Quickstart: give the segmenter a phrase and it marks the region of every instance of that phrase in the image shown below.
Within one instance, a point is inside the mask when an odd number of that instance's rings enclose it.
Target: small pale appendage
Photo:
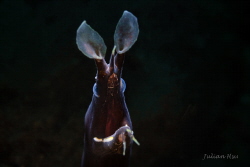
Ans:
[[[133,141],[138,145],[140,145],[138,141],[135,138],[132,131],[129,126],[125,125],[125,126],[120,127],[114,134],[105,138],[99,138],[95,137],[92,139],[96,142],[102,142],[103,144],[103,146],[107,151],[112,150],[118,150],[113,152],[115,152],[119,154],[121,154],[125,155],[125,153],[127,145],[126,141],[126,137],[128,137],[130,138],[130,142],[134,142]],[[123,147],[123,149],[121,147],[121,143]],[[120,149],[122,149],[122,150],[123,151],[119,150]],[[130,144],[129,142],[128,144]]]

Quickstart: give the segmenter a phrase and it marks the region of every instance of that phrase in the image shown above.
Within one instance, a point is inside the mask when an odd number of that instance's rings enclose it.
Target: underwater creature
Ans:
[[[139,28],[137,18],[131,13],[125,10],[117,25],[114,35],[114,46],[108,65],[105,60],[106,46],[101,36],[95,31],[84,21],[80,26],[77,31],[76,43],[80,51],[89,58],[94,59],[97,68],[96,81],[93,87],[93,97],[85,116],[84,129],[85,127],[84,144],[84,150],[81,167],[128,167],[131,151],[133,141],[134,142],[139,145],[133,134],[132,128],[132,124],[127,106],[125,100],[124,93],[126,86],[125,81],[121,78],[124,59],[125,57],[124,53],[128,51],[137,39],[139,32]]]

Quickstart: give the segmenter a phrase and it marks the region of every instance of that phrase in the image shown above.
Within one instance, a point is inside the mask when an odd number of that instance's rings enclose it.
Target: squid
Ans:
[[[126,83],[121,77],[125,54],[136,41],[139,33],[139,28],[137,18],[131,13],[125,10],[116,27],[114,35],[114,46],[108,64],[105,60],[106,48],[104,41],[100,35],[88,25],[84,20],[77,30],[76,43],[80,51],[85,55],[95,61],[97,72],[95,79],[96,81],[93,87],[93,93],[92,100],[85,115],[84,124],[85,133],[84,136],[84,149],[82,158],[81,167],[128,167],[130,163],[130,156],[133,142],[139,145],[139,143],[134,136],[132,128],[132,124],[128,109],[125,101],[124,92],[126,87]]]

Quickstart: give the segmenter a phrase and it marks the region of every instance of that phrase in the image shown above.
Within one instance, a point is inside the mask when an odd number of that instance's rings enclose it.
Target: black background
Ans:
[[[173,1],[143,0],[132,1],[62,0],[0,0],[0,7],[0,167],[65,167],[80,166],[81,156],[83,148],[83,118],[92,97],[92,88],[96,71],[94,61],[83,55],[78,49],[75,42],[76,30],[84,20],[102,36],[108,48],[106,58],[108,59],[113,47],[113,35],[116,25],[124,10],[132,12],[138,19],[140,31],[138,40],[126,55],[123,74],[127,87],[125,94],[127,103],[133,123],[135,136],[142,145],[138,146],[134,145],[131,160],[131,167],[180,166],[249,166],[250,139],[249,135],[250,89],[250,45],[247,33],[249,29],[249,2],[245,1],[201,0],[177,0]],[[225,155],[231,154],[239,157],[236,159],[207,159],[203,160],[204,154]]]

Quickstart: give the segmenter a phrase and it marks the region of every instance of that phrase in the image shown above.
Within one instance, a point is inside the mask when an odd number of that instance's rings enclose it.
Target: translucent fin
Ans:
[[[130,49],[137,39],[139,32],[139,28],[138,24],[137,19],[133,14],[125,10],[116,27],[116,28],[114,36],[114,40],[116,48],[117,53],[121,54],[124,53]]]
[[[83,21],[83,22],[77,30],[76,42],[79,49],[83,54],[90,58],[95,59],[103,59],[105,56],[106,50],[106,46],[101,36],[86,23],[86,21]]]

